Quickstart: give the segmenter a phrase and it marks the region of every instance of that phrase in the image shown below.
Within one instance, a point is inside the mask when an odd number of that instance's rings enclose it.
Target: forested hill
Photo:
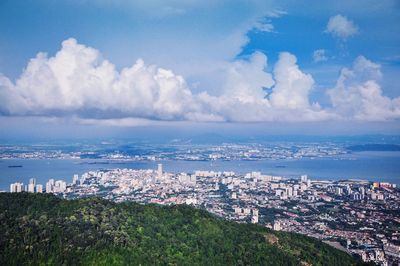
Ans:
[[[78,264],[89,265],[257,265],[351,265],[355,263],[352,257],[319,241],[301,235],[281,232],[274,232],[260,226],[234,223],[216,217],[205,211],[182,205],[176,206],[141,205],[134,203],[117,203],[96,198],[73,200],[64,200],[48,194],[8,193],[0,193],[0,265],[74,265]]]

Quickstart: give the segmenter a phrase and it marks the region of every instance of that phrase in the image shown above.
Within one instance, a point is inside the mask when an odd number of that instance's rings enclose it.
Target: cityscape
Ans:
[[[276,231],[296,232],[322,240],[326,243],[361,258],[365,262],[372,262],[378,265],[394,265],[400,262],[400,233],[399,229],[400,217],[400,189],[394,184],[382,182],[371,182],[360,180],[346,180],[334,181],[314,180],[306,175],[302,175],[297,179],[290,179],[280,176],[273,176],[255,172],[239,175],[234,172],[195,171],[194,173],[184,173],[174,174],[163,171],[163,165],[158,163],[158,168],[138,170],[128,169],[116,169],[88,172],[80,176],[74,175],[71,182],[67,181],[50,179],[45,185],[37,184],[35,178],[31,178],[28,185],[19,182],[10,184],[10,192],[52,193],[67,199],[91,197],[100,197],[117,202],[132,201],[144,204],[159,204],[164,205],[185,204],[204,209],[218,216],[241,223],[250,223],[259,224]]]
[[[123,266],[127,265],[214,266],[400,266],[400,0],[337,0],[333,1],[279,0],[58,0],[0,1],[0,266],[41,265]]]

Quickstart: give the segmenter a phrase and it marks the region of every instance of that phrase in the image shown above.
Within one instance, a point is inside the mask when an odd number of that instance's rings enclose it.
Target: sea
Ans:
[[[186,172],[193,172],[197,170],[228,171],[233,171],[239,174],[243,174],[254,171],[259,171],[264,174],[274,175],[291,178],[296,178],[305,174],[315,180],[327,180],[358,179],[381,182],[387,182],[400,185],[400,152],[396,151],[384,152],[359,152],[326,158],[308,158],[275,160],[241,161],[189,161],[177,160],[155,161],[123,161],[92,159],[0,159],[0,190],[5,191],[9,190],[10,183],[19,182],[27,184],[30,178],[35,177],[38,183],[45,184],[49,178],[61,179],[71,183],[73,174],[81,175],[86,172],[95,170],[121,168],[142,169],[157,169],[157,164],[162,162],[164,171],[175,173]]]

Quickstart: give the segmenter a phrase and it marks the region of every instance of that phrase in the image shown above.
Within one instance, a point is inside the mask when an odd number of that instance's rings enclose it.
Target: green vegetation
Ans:
[[[351,265],[356,263],[352,257],[319,241],[297,234],[271,231],[261,226],[235,223],[218,218],[208,212],[183,205],[176,206],[141,205],[133,202],[117,203],[97,198],[73,200],[64,200],[48,194],[8,193],[0,193],[0,265],[127,265],[277,265]]]

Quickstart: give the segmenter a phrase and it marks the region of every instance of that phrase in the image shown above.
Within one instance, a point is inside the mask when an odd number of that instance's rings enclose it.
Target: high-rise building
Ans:
[[[158,164],[157,176],[160,180],[162,177],[163,173],[162,164],[160,164],[162,163]]]
[[[41,184],[37,184],[36,187],[36,192],[39,193],[43,193],[43,185]]]
[[[76,174],[73,175],[72,184],[74,185],[78,185],[79,178],[80,177]]]
[[[53,192],[57,193],[61,193],[66,191],[66,182],[61,180],[58,180],[54,183]]]
[[[16,192],[20,192],[24,191],[24,187],[23,183],[16,182],[18,183],[15,183],[16,188]]]
[[[293,187],[288,187],[287,186],[286,191],[288,197],[292,197],[293,195]]]
[[[301,182],[302,182],[306,183],[308,179],[308,176],[306,175],[302,175],[301,178]]]
[[[260,215],[259,214],[259,210],[257,209],[252,209],[252,214],[256,216]]]
[[[35,192],[35,185],[33,182],[32,184],[30,179],[30,182],[28,185],[28,192],[33,193]]]
[[[54,179],[49,179],[47,183],[46,184],[46,193],[51,193],[53,192],[53,188],[55,183]]]
[[[29,180],[29,184],[37,185],[36,184],[36,178],[30,178]],[[29,189],[29,188],[28,187],[28,189]]]
[[[10,184],[10,192],[15,192],[13,193],[20,192],[24,191],[24,187],[23,183],[15,182],[17,183],[14,183]]]

